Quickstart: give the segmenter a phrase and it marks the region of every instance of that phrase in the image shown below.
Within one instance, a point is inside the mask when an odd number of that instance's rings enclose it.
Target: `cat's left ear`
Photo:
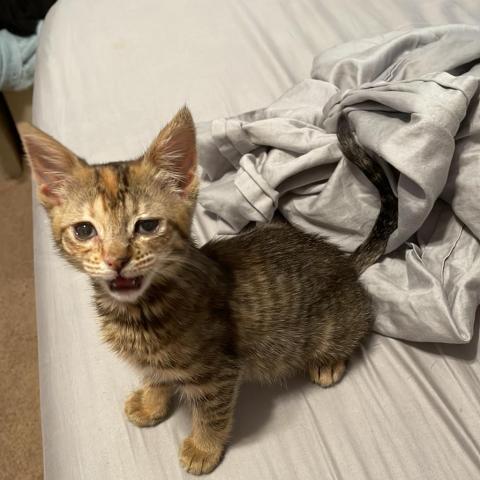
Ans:
[[[196,141],[195,128],[192,116],[188,108],[185,105],[161,131],[152,143],[144,156],[145,161],[152,163],[161,170],[168,172],[175,183],[175,187],[185,195],[195,193],[197,184],[196,177]]]

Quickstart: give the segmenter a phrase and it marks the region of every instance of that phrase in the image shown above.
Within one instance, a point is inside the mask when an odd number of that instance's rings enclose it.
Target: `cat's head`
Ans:
[[[134,302],[138,300],[171,256],[182,251],[188,243],[191,223],[197,192],[195,130],[190,111],[184,106],[159,134],[143,156],[136,160],[91,166],[53,138],[31,125],[23,124],[18,127],[37,187],[37,196],[49,215],[54,239],[61,252],[70,263],[85,272],[113,298],[123,302]]]

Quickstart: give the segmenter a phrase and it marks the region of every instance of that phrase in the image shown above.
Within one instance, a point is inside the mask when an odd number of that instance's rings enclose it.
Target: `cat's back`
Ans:
[[[230,270],[237,271],[261,269],[272,269],[273,271],[298,272],[307,274],[313,270],[324,275],[344,269],[346,274],[356,274],[349,259],[349,255],[343,252],[337,247],[318,236],[302,232],[291,225],[283,222],[276,222],[252,228],[246,232],[233,237],[220,239],[209,243],[201,248],[204,253]]]
[[[218,263],[229,281],[230,303],[238,306],[238,310],[245,313],[250,309],[262,317],[270,317],[272,312],[294,315],[294,311],[299,309],[303,310],[313,303],[317,304],[320,298],[325,305],[335,302],[339,295],[348,295],[357,290],[362,294],[357,272],[348,254],[318,236],[305,233],[288,224],[279,222],[260,226],[234,237],[211,242],[202,248],[203,252]],[[315,309],[324,308],[317,305]]]
[[[370,322],[370,302],[358,279],[358,275],[348,255],[319,237],[301,232],[288,224],[274,223],[256,228],[232,238],[215,241],[203,247],[202,251],[215,261],[223,270],[228,283],[227,294],[231,324],[235,326],[234,335],[237,350],[246,362],[249,377],[267,379],[285,376],[299,368],[303,368],[306,356],[322,342],[328,342],[340,346],[345,342],[349,342],[353,332],[357,330],[364,334]],[[355,318],[354,323],[363,323],[358,328],[350,321],[349,316]]]

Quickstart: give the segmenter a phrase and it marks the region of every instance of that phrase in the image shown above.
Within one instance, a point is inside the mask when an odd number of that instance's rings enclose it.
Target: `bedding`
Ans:
[[[390,238],[387,250],[391,254],[366,271],[363,280],[376,302],[377,317],[374,329],[380,333],[409,340],[463,343],[471,340],[480,284],[480,203],[478,199],[480,171],[480,119],[478,101],[478,82],[480,74],[480,27],[465,25],[448,25],[392,32],[368,39],[341,44],[322,53],[314,59],[311,78],[298,83],[270,106],[236,117],[214,120],[199,139],[200,160],[206,181],[198,199],[204,208],[218,218],[218,233],[228,234],[237,233],[249,222],[269,222],[278,208],[289,222],[306,231],[327,237],[346,251],[353,251],[369,234],[378,212],[378,192],[341,154],[335,134],[337,120],[341,111],[347,112],[362,145],[377,152],[396,173],[389,174],[399,202],[398,229]]]
[[[38,23],[37,32],[30,36],[26,37],[21,37],[12,33],[5,29],[0,30],[0,90],[20,90],[28,88],[33,84],[35,61],[35,55],[38,39],[38,32],[41,27],[41,22]]]
[[[480,16],[478,0],[336,1],[238,0],[180,0],[173,2],[110,0],[60,0],[48,14],[39,39],[33,106],[34,123],[93,164],[136,157],[181,104],[187,102],[199,124],[199,138],[210,135],[210,121],[264,108],[308,76],[315,56],[335,45],[420,25],[477,24]],[[344,381],[327,391],[298,378],[283,386],[246,385],[240,392],[234,432],[228,456],[209,478],[216,479],[416,479],[478,479],[480,451],[479,413],[480,375],[477,321],[469,344],[412,343],[374,334],[351,361]],[[141,430],[128,423],[122,412],[124,398],[140,380],[100,342],[87,278],[69,268],[54,252],[44,211],[34,202],[35,268],[43,441],[46,479],[128,479],[189,478],[177,464],[177,447],[190,428],[185,406],[159,427]],[[203,243],[227,225],[200,205],[194,223],[196,237]],[[436,322],[435,312],[425,311],[418,320],[426,324]],[[207,141],[201,156],[217,153]],[[365,201],[372,202],[369,190],[364,185]]]

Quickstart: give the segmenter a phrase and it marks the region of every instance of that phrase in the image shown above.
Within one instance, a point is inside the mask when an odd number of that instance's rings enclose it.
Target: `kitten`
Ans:
[[[370,237],[350,256],[319,237],[300,232],[286,223],[277,222],[254,228],[233,238],[213,241],[199,249],[190,240],[190,229],[197,193],[195,128],[189,111],[185,106],[160,133],[143,156],[133,161],[91,166],[48,135],[29,125],[21,125],[21,135],[38,189],[38,197],[49,215],[54,239],[60,253],[73,265],[91,276],[103,339],[122,357],[141,369],[144,378],[142,387],[130,395],[125,404],[125,413],[130,421],[139,427],[154,426],[167,417],[173,393],[178,390],[192,406],[192,432],[180,448],[180,462],[189,473],[198,474],[211,472],[221,460],[232,426],[233,413],[240,382],[248,378],[271,382],[302,371],[307,371],[312,381],[324,387],[331,386],[342,378],[347,360],[371,327],[373,319],[371,300],[359,281],[359,274],[380,257],[397,221],[397,203],[382,168],[357,144],[345,116],[340,118],[338,136],[343,153],[374,183],[381,195],[381,209]]]

